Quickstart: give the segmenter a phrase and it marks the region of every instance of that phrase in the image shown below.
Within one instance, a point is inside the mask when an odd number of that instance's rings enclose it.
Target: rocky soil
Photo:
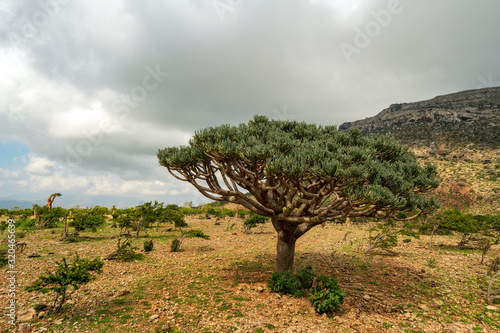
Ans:
[[[271,225],[265,225],[252,234],[244,234],[241,219],[228,219],[218,222],[192,217],[187,221],[191,227],[201,229],[211,236],[211,240],[187,239],[183,245],[183,252],[169,253],[171,240],[177,233],[162,227],[159,234],[149,229],[149,236],[133,241],[141,249],[144,239],[153,239],[156,248],[142,260],[133,262],[106,261],[103,273],[94,281],[74,292],[60,314],[34,313],[34,304],[50,302],[51,295],[28,293],[23,289],[63,257],[72,257],[75,252],[84,258],[105,257],[115,249],[117,230],[107,228],[96,233],[84,233],[89,239],[76,243],[63,243],[49,230],[29,232],[23,240],[29,245],[25,251],[17,256],[17,286],[18,324],[22,332],[448,332],[500,332],[500,305],[488,306],[486,302],[488,266],[479,264],[481,256],[479,249],[457,249],[458,236],[435,236],[435,248],[431,252],[428,247],[429,236],[401,244],[390,253],[382,251],[365,257],[363,253],[370,224],[355,224],[351,227],[331,224],[313,229],[298,241],[296,251],[296,268],[312,266],[318,275],[336,276],[347,295],[340,311],[330,316],[316,314],[307,299],[272,293],[266,285],[273,271],[276,237]],[[497,244],[486,257],[487,264],[500,252]],[[2,332],[15,332],[3,319],[0,325]],[[4,287],[0,295],[0,303],[7,305],[7,293]],[[1,269],[0,279],[7,282],[7,269]],[[35,250],[41,256],[36,258],[27,258]]]
[[[377,133],[391,135],[400,140],[412,145],[433,143],[438,144],[444,143],[451,144],[468,144],[473,143],[478,145],[495,149],[500,149],[500,87],[472,90],[436,97],[429,100],[411,103],[403,103],[393,104],[376,115],[362,120],[342,124],[338,129],[345,130],[356,128],[365,133]]]

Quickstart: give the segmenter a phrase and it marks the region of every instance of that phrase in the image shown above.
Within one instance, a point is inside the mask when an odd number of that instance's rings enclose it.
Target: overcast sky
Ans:
[[[187,201],[207,201],[189,185],[174,179],[157,163],[157,149],[186,144],[195,130],[208,126],[246,122],[256,113],[283,120],[287,119],[333,125],[373,116],[393,103],[418,101],[453,92],[500,85],[500,1],[431,0],[194,0],[190,1],[128,0],[5,0],[0,3],[0,199],[44,200],[53,192],[63,193],[53,204],[65,206],[133,206],[149,200],[181,204]]]

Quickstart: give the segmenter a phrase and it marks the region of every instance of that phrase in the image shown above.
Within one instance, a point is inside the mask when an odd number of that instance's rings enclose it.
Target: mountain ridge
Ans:
[[[437,96],[431,99],[416,102],[392,104],[374,116],[351,122],[345,122],[339,126],[339,130],[359,129],[363,134],[375,133],[389,135],[409,145],[428,145],[432,143],[444,143],[454,145],[461,145],[474,144],[495,149],[500,148],[500,87],[494,87],[457,92],[449,94]]]

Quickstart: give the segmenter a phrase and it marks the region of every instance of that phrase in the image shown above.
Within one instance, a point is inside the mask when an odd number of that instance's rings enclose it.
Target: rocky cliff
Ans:
[[[500,87],[465,91],[437,97],[429,100],[411,103],[393,104],[375,116],[361,120],[342,124],[338,129],[345,130],[355,128],[359,129],[364,133],[377,133],[389,135],[411,145],[445,144],[449,146],[473,144],[496,149],[500,148]]]

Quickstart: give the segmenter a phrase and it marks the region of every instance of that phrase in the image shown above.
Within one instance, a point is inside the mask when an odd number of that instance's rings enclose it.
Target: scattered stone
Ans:
[[[125,295],[130,294],[130,291],[125,289],[124,289],[120,291],[114,296],[116,298],[121,297]]]
[[[497,311],[499,310],[498,307],[491,305],[487,305],[489,306],[485,306],[487,307],[485,308],[491,311]]]
[[[155,314],[149,317],[150,322],[151,321],[152,321],[159,318],[159,315]]]
[[[440,300],[435,300],[434,303],[435,306],[440,307],[444,305],[444,302]]]
[[[27,312],[25,312],[18,315],[17,320],[19,322],[28,322],[32,320],[33,320],[36,315],[36,311],[33,309],[31,309]]]
[[[258,286],[257,289],[258,292],[264,292],[265,289],[261,286]]]
[[[46,311],[42,311],[38,314],[38,318],[41,319],[45,317],[46,315],[47,317],[47,313]]]
[[[26,257],[31,258],[40,257],[40,255],[36,252],[34,252],[30,254]]]
[[[19,326],[18,333],[29,333],[31,330],[31,325],[28,323],[21,323]]]
[[[424,311],[430,310],[429,309],[426,305],[422,304],[418,306],[420,307],[419,308]]]
[[[57,325],[61,325],[62,323],[62,319],[56,319],[58,320],[54,320],[54,324]]]
[[[368,295],[364,295],[363,298],[365,300],[369,300],[372,298]]]

